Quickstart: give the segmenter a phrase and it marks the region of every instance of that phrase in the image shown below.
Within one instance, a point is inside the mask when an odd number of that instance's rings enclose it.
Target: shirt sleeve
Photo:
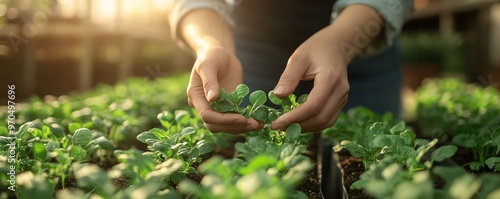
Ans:
[[[355,4],[363,4],[369,6],[378,12],[378,13],[385,21],[385,29],[384,34],[372,41],[370,45],[366,48],[364,50],[361,54],[366,55],[376,54],[384,50],[393,45],[395,39],[401,32],[402,28],[404,24],[409,18],[413,10],[413,0],[337,0],[334,6],[332,16],[332,22],[341,12],[345,8],[350,5]]]
[[[167,9],[168,15],[168,19],[171,35],[174,41],[179,41],[181,46],[185,46],[184,40],[180,36],[178,26],[181,19],[189,12],[194,10],[203,8],[207,9],[211,9],[217,12],[230,26],[234,26],[234,21],[231,16],[231,6],[223,0],[170,0]]]

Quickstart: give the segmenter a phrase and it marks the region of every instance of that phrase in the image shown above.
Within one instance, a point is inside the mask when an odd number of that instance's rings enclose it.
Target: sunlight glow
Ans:
[[[166,19],[166,7],[170,0],[71,0],[62,0],[59,4],[61,12],[59,14],[63,17],[76,17],[83,18],[88,11],[86,7],[87,1],[90,1],[90,15],[91,23],[105,29],[113,29],[111,30],[121,29],[125,27],[131,28],[135,28],[139,25],[155,24]]]

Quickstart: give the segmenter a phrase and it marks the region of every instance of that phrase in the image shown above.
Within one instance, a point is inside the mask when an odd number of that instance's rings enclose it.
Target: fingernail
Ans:
[[[283,86],[279,86],[275,89],[274,93],[277,94],[284,94],[285,92],[285,87]]]
[[[215,94],[215,92],[211,89],[210,89],[207,94],[207,100],[210,101],[211,101]]]

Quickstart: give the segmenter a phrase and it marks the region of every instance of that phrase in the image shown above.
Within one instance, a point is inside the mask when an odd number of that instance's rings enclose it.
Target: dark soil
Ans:
[[[360,199],[366,198],[370,198],[369,196],[365,194],[363,190],[359,189],[350,189],[350,187],[355,181],[359,180],[360,176],[365,170],[364,171],[364,166],[362,161],[360,158],[356,158],[350,155],[350,153],[346,151],[342,151],[338,153],[339,157],[339,162],[342,168],[344,175],[343,179],[345,188],[346,188],[349,198]]]
[[[305,180],[298,186],[297,190],[304,192],[307,195],[309,199],[322,199],[322,197],[320,193],[320,187],[319,178],[318,174],[317,169],[313,169],[309,174]]]
[[[121,178],[117,178],[113,180],[114,185],[116,186],[118,190],[122,190],[126,188],[127,188],[128,184],[128,179],[124,177],[119,177]]]
[[[470,162],[474,161],[474,156],[472,150],[467,148],[459,147],[456,153],[452,158],[452,159],[458,166],[462,166]],[[479,170],[471,170],[469,166],[464,166],[464,169],[476,176],[478,176],[483,173],[494,173],[494,170],[487,168],[486,166],[482,168]]]

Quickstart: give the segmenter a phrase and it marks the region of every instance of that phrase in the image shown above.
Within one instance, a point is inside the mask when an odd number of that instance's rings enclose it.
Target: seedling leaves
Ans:
[[[456,152],[457,151],[457,147],[453,145],[446,145],[439,148],[432,152],[431,157],[431,161],[437,161],[439,162],[444,160],[444,159],[452,157]]]
[[[81,146],[84,146],[88,144],[92,138],[92,134],[90,130],[85,128],[81,128],[77,130],[76,129],[75,133],[72,138],[73,144]]]

